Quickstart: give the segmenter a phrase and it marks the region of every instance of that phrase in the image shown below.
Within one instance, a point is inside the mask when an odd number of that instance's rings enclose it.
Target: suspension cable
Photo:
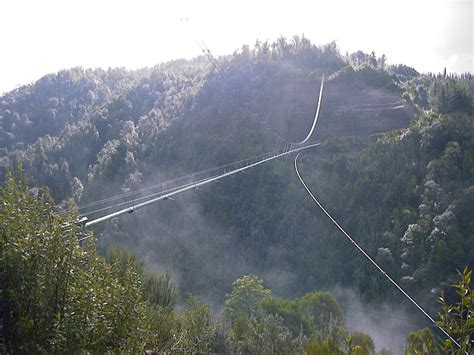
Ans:
[[[460,344],[446,331],[441,327],[437,324],[433,317],[428,314],[413,298],[409,296],[407,292],[384,271],[365,251],[340,225],[324,207],[314,195],[308,187],[304,181],[299,171],[297,162],[300,154],[299,152],[295,157],[294,164],[295,171],[301,183],[305,189],[312,199],[323,212],[340,231],[362,254],[366,258],[374,265],[377,270],[381,272],[383,276],[387,278],[414,306],[420,311],[445,335],[455,344],[460,348],[461,348]]]
[[[94,214],[118,207],[130,204],[134,205],[133,204],[139,201],[145,200],[150,198],[168,193],[175,191],[175,190],[183,188],[188,186],[193,185],[217,176],[221,174],[217,174],[198,180],[193,181],[185,184],[176,186],[162,191],[156,192],[130,200],[118,203],[91,211],[86,213],[82,213],[81,216],[85,217]]]
[[[181,193],[220,179],[246,170],[272,160],[294,153],[320,145],[320,143],[316,143],[289,150],[285,150],[276,154],[257,161],[236,169],[226,172],[214,177],[205,179],[202,181],[190,184],[183,187],[180,187],[174,191],[164,194],[147,201],[134,205],[133,209],[127,208],[114,212],[93,220],[84,222],[84,227],[87,228],[99,223],[101,223],[124,214],[132,212],[140,208],[145,207],[158,201],[167,199],[177,194]]]
[[[282,149],[282,155],[278,146],[275,153],[266,153],[258,155],[254,157],[235,162],[218,167],[205,170],[174,179],[170,181],[146,187],[86,204],[78,207],[78,209],[83,209],[97,206],[103,204],[121,199],[158,188],[168,183],[180,181],[189,177],[193,177],[202,174],[216,171],[242,163],[249,163],[256,158],[258,164],[270,160],[277,156],[285,155],[290,152],[294,152],[298,151],[302,144],[306,143],[311,137],[315,129],[321,106],[322,97],[324,86],[324,74],[322,77],[317,107],[314,119],[311,127],[306,137],[300,142],[296,143],[286,142]],[[219,174],[210,177],[162,191],[149,194],[145,196],[137,198],[132,201],[126,201],[114,204],[91,211],[83,214],[85,216],[122,206],[132,204],[132,206],[120,211],[110,214],[115,216],[127,212],[132,212],[136,209],[135,202],[152,198],[151,200],[140,203],[138,206],[147,205],[152,201],[163,199],[170,195],[186,190],[191,186],[197,184],[201,184],[208,180],[215,180],[227,174]],[[98,223],[108,216],[108,215],[86,223],[85,226],[89,226]],[[256,164],[248,164],[245,169]],[[235,169],[235,171],[240,171],[240,169]],[[267,157],[264,159],[260,158]],[[159,195],[159,197],[154,197]]]
[[[323,74],[321,81],[321,83],[319,95],[317,108],[313,122],[313,123],[307,135],[299,144],[303,144],[307,142],[311,137],[314,131],[319,115],[323,93],[324,85],[324,76]]]
[[[230,163],[192,173],[182,176],[163,182],[127,192],[122,194],[116,195],[106,198],[81,205],[77,206],[77,209],[85,209],[117,200],[128,197],[132,195],[145,192],[156,189],[169,184],[174,183],[204,174],[213,172],[240,164],[246,163],[255,159],[259,159],[263,157],[275,153],[273,152],[266,152],[254,156]],[[93,212],[82,213],[85,214],[91,214],[99,211],[91,211]],[[60,212],[63,213],[70,211],[68,210],[64,210]],[[104,210],[111,208],[109,207],[105,207]]]

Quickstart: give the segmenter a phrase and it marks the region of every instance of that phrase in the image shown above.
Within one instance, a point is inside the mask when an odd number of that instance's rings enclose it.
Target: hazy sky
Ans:
[[[361,50],[368,52],[375,50],[377,55],[386,54],[390,63],[401,63],[412,66],[422,72],[441,72],[445,66],[449,72],[473,72],[473,0],[314,0],[310,1],[206,0],[185,1],[119,0],[0,0],[0,15],[1,50],[0,59],[0,93],[38,79],[48,73],[76,66],[104,68],[122,66],[133,69],[179,58],[193,58],[201,53],[196,41],[203,40],[215,55],[232,53],[243,44],[253,45],[256,40],[273,40],[281,35],[290,38],[296,34],[303,34],[315,44],[323,44],[335,40],[342,52]]]

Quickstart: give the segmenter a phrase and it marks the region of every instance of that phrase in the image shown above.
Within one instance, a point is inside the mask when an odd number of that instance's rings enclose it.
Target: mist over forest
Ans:
[[[472,317],[474,299],[468,271],[474,268],[474,80],[471,74],[421,73],[405,65],[388,65],[386,56],[365,52],[341,53],[334,42],[316,47],[305,36],[241,46],[234,54],[215,58],[210,51],[192,60],[177,60],[138,70],[73,68],[46,75],[30,85],[22,86],[0,97],[0,160],[2,244],[2,288],[3,348],[6,353],[88,351],[93,352],[194,351],[212,353],[402,354],[457,351],[457,347],[374,268],[315,205],[294,173],[294,153],[134,211],[133,206],[182,183],[198,179],[231,170],[227,164],[288,149],[304,138],[312,125],[323,75],[324,89],[317,127],[310,141],[322,144],[302,152],[298,163],[305,182],[339,223],[384,270],[444,328],[443,307],[459,301],[459,290],[469,290],[471,308],[460,317]],[[124,208],[131,212],[88,229],[76,221],[85,216],[90,220]],[[472,349],[474,324],[468,321],[452,337]]]

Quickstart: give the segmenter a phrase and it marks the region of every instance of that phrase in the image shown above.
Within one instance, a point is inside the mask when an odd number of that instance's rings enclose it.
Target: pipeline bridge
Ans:
[[[83,209],[96,208],[91,211],[83,213],[77,223],[88,229],[94,226],[125,214],[131,213],[160,201],[170,199],[174,196],[200,187],[253,168],[274,160],[296,153],[294,164],[295,172],[303,187],[309,196],[317,206],[342,234],[360,253],[366,259],[374,266],[375,270],[382,274],[409,302],[429,320],[431,324],[459,348],[461,348],[460,344],[444,329],[436,323],[435,319],[400,286],[345,230],[319,201],[304,181],[298,166],[298,160],[301,154],[320,145],[320,143],[307,144],[315,130],[320,111],[324,87],[324,75],[321,82],[316,111],[309,131],[305,138],[299,142],[286,142],[274,151],[236,162],[186,175],[172,180],[86,204],[78,207],[79,210]],[[116,209],[112,212],[108,212],[96,218],[90,220],[88,216],[111,210]],[[136,198],[136,194],[144,195]],[[105,204],[105,207],[98,207]]]

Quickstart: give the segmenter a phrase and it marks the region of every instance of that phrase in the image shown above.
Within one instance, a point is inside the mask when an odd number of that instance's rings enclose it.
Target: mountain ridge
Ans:
[[[319,158],[312,158],[311,179],[318,175],[317,184],[325,187],[327,198],[363,240],[372,254],[378,255],[380,248],[388,248],[392,257],[385,260],[398,278],[413,277],[433,261],[433,252],[426,250],[422,241],[419,262],[406,263],[401,256],[410,239],[401,240],[410,225],[417,224],[417,240],[425,240],[439,223],[432,220],[446,211],[431,211],[425,222],[419,211],[421,199],[426,198],[432,203],[439,203],[424,194],[422,185],[431,181],[426,174],[435,166],[447,166],[447,159],[428,168],[430,162],[440,160],[445,151],[458,154],[457,164],[461,164],[461,185],[446,200],[454,202],[461,190],[469,189],[471,174],[469,135],[472,129],[468,123],[472,113],[472,80],[470,76],[456,77],[422,75],[407,66],[386,66],[383,59],[359,52],[343,57],[333,43],[318,48],[305,39],[245,47],[231,56],[219,58],[217,68],[204,57],[189,61],[176,61],[140,71],[75,69],[44,77],[34,85],[18,89],[0,98],[0,174],[3,182],[7,171],[20,162],[30,177],[30,185],[47,185],[59,203],[73,196],[79,205],[178,176],[274,150],[284,141],[298,141],[307,130],[313,118],[321,74],[328,76],[316,139],[324,141]],[[396,296],[381,288],[380,280],[371,279],[370,272],[308,205],[285,160],[229,180],[198,195],[184,196],[174,204],[152,207],[139,216],[127,216],[96,229],[103,247],[116,243],[129,247],[158,268],[171,268],[183,291],[203,294],[220,302],[232,280],[246,272],[259,272],[266,277],[277,294],[292,296],[317,288],[327,288],[339,284],[355,286],[366,298],[396,300]],[[423,295],[429,287],[446,285],[448,275],[444,280],[434,279],[413,289]],[[462,222],[461,245],[471,245],[468,224]],[[376,173],[378,164],[398,177],[394,183],[390,175]],[[363,211],[351,212],[356,203],[362,203],[372,215]],[[225,270],[226,259],[234,262],[234,270]],[[315,240],[312,236],[314,225],[322,225]],[[450,265],[451,276],[460,263],[456,262]],[[456,134],[456,124],[464,127],[463,134]],[[469,261],[467,253],[461,254],[460,261]],[[430,145],[438,147],[432,151],[423,150]],[[340,259],[350,259],[345,266],[340,264]],[[380,259],[389,255],[381,250]],[[321,271],[315,257],[322,261]]]

